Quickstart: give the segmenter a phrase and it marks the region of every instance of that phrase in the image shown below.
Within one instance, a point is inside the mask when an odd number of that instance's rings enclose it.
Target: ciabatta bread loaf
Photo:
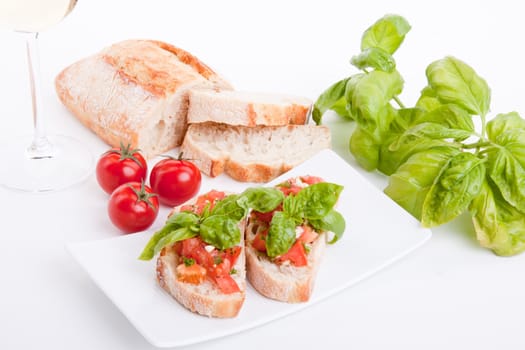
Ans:
[[[291,124],[305,124],[312,101],[306,98],[282,94],[263,93],[242,91],[193,90],[189,94],[188,123],[216,122],[233,125],[250,126],[266,125],[269,126],[279,126]]]
[[[127,40],[113,45],[96,54],[81,60],[65,68],[56,78],[56,89],[58,96],[65,106],[85,125],[111,146],[118,146],[121,142],[140,149],[149,158],[180,145],[187,127],[186,119],[188,104],[188,90],[201,88],[222,89],[231,89],[230,84],[197,58],[184,50],[163,42],[147,40]]]
[[[331,135],[328,127],[311,125],[263,126],[250,127],[242,126],[235,126],[213,123],[200,123],[189,125],[186,135],[180,149],[185,158],[191,159],[204,174],[213,177],[217,176],[224,172],[237,181],[248,182],[266,182],[298,165],[323,149],[331,148]]]

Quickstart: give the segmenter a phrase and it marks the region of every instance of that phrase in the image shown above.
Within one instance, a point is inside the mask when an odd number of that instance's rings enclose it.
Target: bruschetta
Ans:
[[[228,194],[224,192],[213,190],[184,205],[174,208],[164,227],[153,235],[138,258],[144,260],[150,260],[157,255],[156,274],[158,284],[186,308],[201,315],[223,318],[234,317],[238,314],[244,302],[246,286],[244,233],[247,215],[251,207],[261,211],[269,211],[282,202],[283,194],[278,189],[261,187],[247,189],[240,194]]]
[[[276,186],[283,194],[282,202],[271,210],[264,212],[253,209],[249,215],[246,230],[246,261],[247,277],[251,285],[261,294],[268,298],[291,303],[305,302],[309,300],[313,290],[318,270],[328,241],[327,233],[332,231],[333,235],[329,242],[333,243],[341,237],[345,229],[345,221],[341,214],[334,209],[343,186],[325,182],[321,178],[310,176],[302,176],[290,179]]]
[[[224,318],[235,317],[239,312],[244,302],[246,285],[245,272],[244,234],[246,218],[245,211],[234,202],[238,195],[228,195],[224,192],[212,190],[189,203],[175,208],[170,215],[164,227],[153,235],[139,258],[145,260],[152,259],[157,253],[156,276],[159,285],[185,307],[192,311],[205,316]]]

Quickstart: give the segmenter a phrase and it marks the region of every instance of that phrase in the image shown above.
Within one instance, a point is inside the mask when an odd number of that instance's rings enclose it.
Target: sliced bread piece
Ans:
[[[180,145],[187,127],[186,120],[188,104],[188,89],[201,88],[232,89],[228,83],[196,57],[178,47],[162,42],[150,40],[127,40],[114,44],[91,56],[80,60],[72,64],[59,73],[55,81],[57,95],[62,102],[80,122],[89,128],[104,141],[114,147],[129,144],[134,148],[139,148],[149,158]]]
[[[249,219],[246,231],[246,260],[247,278],[250,283],[258,292],[266,297],[280,301],[291,303],[296,303],[305,302],[309,300],[313,290],[318,270],[320,266],[325,251],[326,243],[326,235],[322,234],[314,241],[307,256],[307,266],[296,267],[289,263],[277,264],[269,259],[267,255],[255,249],[252,244],[260,227],[255,221]]]
[[[182,305],[191,311],[208,317],[229,318],[237,316],[241,309],[245,299],[246,282],[244,235],[247,221],[244,217],[238,224],[241,233],[239,243],[236,247],[241,248],[234,266],[230,266],[231,272],[229,276],[234,280],[238,287],[238,291],[224,293],[215,281],[214,282],[207,271],[206,276],[198,283],[186,281],[184,276],[180,274],[181,261],[186,261],[178,254],[184,254],[184,250],[177,251],[175,243],[162,248],[157,259],[156,270],[156,277],[160,286]],[[189,210],[199,214],[205,206],[212,205],[212,202],[222,199],[221,193],[225,196],[232,194],[212,190],[175,208],[170,212],[170,216],[178,213],[182,210]],[[221,255],[212,254],[228,254],[228,249],[222,251],[210,245],[206,245],[204,250],[195,250],[193,254],[200,255],[202,259],[213,259],[214,263],[217,258],[222,262],[228,258],[221,259]],[[195,265],[199,260],[195,258]]]
[[[239,292],[228,294],[221,293],[213,282],[207,279],[199,284],[195,284],[183,282],[178,279],[177,267],[180,262],[180,256],[174,251],[173,246],[162,248],[157,261],[156,272],[158,284],[171,295],[176,300],[185,307],[191,311],[208,317],[229,318],[237,316],[245,300],[246,283],[245,262],[245,250],[243,249],[234,266],[235,272],[232,276],[241,291]]]
[[[209,123],[190,124],[180,150],[185,158],[192,159],[202,172],[214,178],[224,172],[237,181],[248,182],[267,182],[303,162],[321,150],[331,147],[331,136],[329,127],[312,125],[260,126],[254,127],[234,126],[207,122]]]
[[[189,92],[188,123],[216,122],[233,125],[252,126],[262,125],[277,126],[291,124],[304,124],[307,122],[308,112],[313,102],[307,98],[288,95],[271,93],[264,93],[241,91],[222,91],[209,89],[203,90],[193,90]]]

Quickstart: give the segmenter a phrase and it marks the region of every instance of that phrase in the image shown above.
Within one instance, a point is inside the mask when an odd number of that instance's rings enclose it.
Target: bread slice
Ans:
[[[224,172],[237,181],[248,182],[267,182],[303,162],[321,150],[331,147],[331,136],[329,127],[312,125],[260,126],[253,127],[239,126],[234,126],[207,122],[209,123],[190,124],[180,150],[184,154],[184,158],[192,159],[202,172],[214,178]]]
[[[258,225],[249,218],[246,231],[246,270],[247,278],[250,283],[258,292],[266,297],[276,300],[291,303],[296,303],[305,302],[309,300],[313,290],[318,270],[321,264],[326,245],[326,234],[321,234],[313,243],[311,249],[307,256],[307,265],[299,268],[288,263],[278,264],[271,261],[265,254],[258,251],[251,245],[257,233]]]
[[[210,280],[206,278],[201,284],[193,284],[179,281],[177,277],[177,267],[180,261],[180,257],[173,248],[175,246],[167,246],[162,249],[157,259],[156,270],[156,277],[160,286],[182,305],[191,311],[208,317],[227,318],[231,318],[237,316],[241,309],[245,299],[246,283],[246,258],[244,246],[244,234],[246,227],[246,218],[239,223],[239,228],[241,232],[241,240],[239,244],[243,248],[234,266],[236,273],[231,275],[239,287],[240,291],[235,293],[227,294],[222,293],[216,285]],[[169,215],[179,212],[182,205],[173,209]],[[195,203],[196,197],[186,203],[183,205]]]
[[[172,247],[165,247],[161,251],[157,260],[156,271],[157,280],[160,286],[165,290],[176,300],[185,307],[193,312],[206,316],[221,318],[229,318],[237,316],[241,309],[245,299],[246,282],[245,261],[245,252],[243,248],[234,267],[237,272],[232,276],[241,291],[236,293],[226,294],[221,293],[215,285],[209,280],[205,280],[198,285],[179,281],[177,278],[176,268],[179,261],[179,257]]]
[[[114,44],[98,53],[74,63],[58,74],[55,81],[57,95],[64,105],[85,125],[111,146],[118,146],[121,142],[140,149],[149,158],[180,145],[187,127],[186,118],[188,106],[188,89],[208,88],[223,89],[231,89],[230,84],[190,53],[164,42],[148,40],[128,40]]]
[[[216,122],[233,125],[252,126],[264,125],[271,126],[278,126],[290,124],[306,124],[309,110],[313,102],[307,98],[281,94],[264,93],[241,91],[221,91],[208,89],[210,90],[192,90],[189,94],[188,123]]]

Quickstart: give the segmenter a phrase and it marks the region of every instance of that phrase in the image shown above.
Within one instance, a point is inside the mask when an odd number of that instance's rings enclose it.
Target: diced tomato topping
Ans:
[[[282,184],[277,187],[285,196],[291,195],[295,195],[303,188],[296,184],[289,181],[285,182],[287,183]]]
[[[180,255],[182,264],[178,265],[177,269],[182,265],[185,259],[193,259],[196,263],[188,267],[198,266],[204,270],[204,276],[208,276],[224,294],[238,292],[239,288],[236,282],[231,278],[230,274],[242,250],[242,246],[236,246],[220,251],[215,248],[209,251],[206,249],[207,245],[200,237],[194,237],[176,243],[174,246],[175,251]],[[180,267],[182,275],[179,280],[190,283],[199,284],[192,282],[198,280],[189,272],[195,272],[192,270],[186,271],[188,266]]]
[[[324,182],[324,180],[320,177],[307,175],[305,176],[300,176],[301,181],[309,185],[316,184],[314,183]]]
[[[225,192],[214,190],[208,192],[196,198],[195,204],[187,204],[180,207],[180,211],[190,211],[195,213],[199,215],[203,212],[204,208],[208,207],[210,211],[217,201],[224,199],[226,195]]]
[[[307,265],[307,259],[306,252],[304,248],[304,243],[298,240],[292,245],[289,251],[275,259],[276,263],[282,263],[285,261],[289,260],[291,264],[298,267]]]
[[[206,276],[206,269],[198,264],[195,264],[188,266],[181,262],[176,268],[177,278],[179,281],[194,284],[199,284],[203,282]]]
[[[319,235],[318,233],[313,230],[313,228],[307,225],[305,225],[301,226],[304,232],[299,236],[298,240],[304,243],[312,243]]]
[[[227,275],[219,276],[214,279],[219,289],[225,294],[229,294],[237,292],[241,292],[239,287],[233,278],[229,274]]]
[[[261,252],[266,252],[266,237],[269,231],[265,230],[260,232],[256,234],[252,243],[253,248]]]
[[[274,214],[278,211],[282,211],[282,203],[281,203],[272,211],[265,213],[253,210],[251,213],[256,219],[264,223],[270,223],[272,219]]]

